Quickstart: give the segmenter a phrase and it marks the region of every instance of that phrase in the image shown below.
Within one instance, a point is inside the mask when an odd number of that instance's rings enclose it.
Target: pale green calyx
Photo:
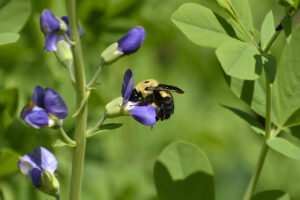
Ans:
[[[40,190],[45,193],[50,195],[56,197],[59,195],[59,182],[53,173],[52,173],[48,171],[43,171],[40,178],[40,182],[41,186],[39,187],[39,191]]]
[[[116,98],[110,102],[105,106],[106,110],[106,117],[109,118],[113,118],[122,116],[126,116],[130,114],[123,108],[122,107],[123,98],[121,97],[117,97],[119,98]]]
[[[72,65],[73,61],[73,55],[70,46],[66,41],[62,40],[60,40],[57,44],[57,51],[56,49],[55,54],[58,60],[67,68],[68,68]]]
[[[58,18],[57,18],[59,21],[60,25],[60,29],[57,33],[57,34],[62,35],[66,33],[68,28],[66,24],[62,19]]]
[[[103,60],[104,64],[110,64],[114,62],[124,55],[124,53],[119,51],[118,48],[118,43],[116,42],[114,43],[109,46],[103,51],[101,55],[101,59]]]

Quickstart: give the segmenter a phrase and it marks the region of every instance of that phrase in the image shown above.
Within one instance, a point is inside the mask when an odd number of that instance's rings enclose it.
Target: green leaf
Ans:
[[[275,57],[269,54],[265,54],[267,55],[263,55],[262,60],[264,69],[267,75],[269,82],[272,83],[276,80],[275,79],[277,68],[277,62]]]
[[[267,15],[266,15],[264,20],[262,24],[261,31],[261,43],[262,49],[266,49],[265,48],[271,39],[273,35],[274,35],[276,31],[275,28],[273,15],[272,11],[269,11]]]
[[[19,34],[13,33],[0,33],[0,45],[2,45],[16,42],[19,38]]]
[[[300,107],[300,92],[299,88],[300,82],[300,72],[299,68],[300,58],[300,27],[298,24],[294,29],[291,38],[290,43],[286,45],[283,51],[279,65],[277,71],[276,79],[274,83],[273,90],[274,95],[273,98],[273,102],[272,106],[276,116],[278,124],[281,126],[290,126],[292,122],[294,124],[300,123],[299,118],[300,112],[296,112]],[[293,114],[293,120],[288,120]]]
[[[197,147],[192,144],[184,142],[174,142],[165,148],[158,158],[155,164],[154,171],[154,178],[156,186],[158,197],[161,200],[199,200],[199,196],[202,199],[211,200],[215,198],[214,192],[214,188],[213,171],[208,159],[204,153]]]
[[[28,17],[29,17],[31,8],[30,3],[32,2],[29,0],[10,0],[1,8],[0,9],[0,32],[19,32],[23,27],[27,21]]]
[[[252,15],[250,7],[248,0],[231,0],[234,10],[237,14],[241,22],[248,31],[250,31],[251,34],[253,34],[254,30]]]
[[[250,30],[250,37],[252,37],[254,33],[254,29],[251,11],[250,6],[248,0],[217,0],[217,1],[221,7],[222,7],[227,11],[229,15],[231,15],[234,20],[238,23],[237,25],[241,27],[241,26],[245,27],[249,32]],[[239,35],[244,34],[242,30],[235,25],[236,28],[234,28],[242,34]]]
[[[268,146],[274,150],[288,157],[295,159],[300,160],[300,148],[295,145],[289,141],[283,138],[276,137],[276,138],[271,139],[267,141]]]
[[[263,135],[265,134],[264,127],[259,123],[255,117],[248,113],[243,111],[229,106],[223,105],[221,105],[225,108],[231,111],[242,119],[246,121],[254,131],[258,134]]]
[[[300,92],[299,88],[300,82],[300,71],[298,68],[300,61],[300,27],[299,25],[294,28],[291,38],[290,43],[284,47],[280,62],[277,67],[276,78],[273,85],[272,102],[272,122],[281,127],[290,127],[293,125],[298,125],[300,122],[300,105],[299,106],[300,98]],[[255,81],[244,81],[233,77],[225,76],[225,78],[228,84],[235,94],[244,101],[258,114],[264,117],[265,115],[265,76],[261,76]],[[268,56],[264,56],[263,59],[265,65],[275,66],[273,58]],[[265,68],[270,79],[275,76],[274,67],[273,66],[271,71],[267,71],[268,68]],[[266,63],[265,59],[269,59],[271,63]]]
[[[292,31],[292,21],[291,17],[285,17],[281,22],[281,24],[283,28],[285,34],[288,41],[288,43],[290,39],[289,37]]]
[[[231,1],[232,0],[217,0],[218,4],[228,12],[233,18],[237,20],[238,18],[238,16],[235,11],[233,7],[233,5]]]
[[[295,9],[296,10],[298,9],[299,5],[299,0],[280,0],[279,3],[281,5],[285,7],[289,7],[287,8],[291,7]]]
[[[177,27],[184,33],[186,37],[194,43],[201,46],[207,47],[216,48],[220,46],[237,40],[227,35],[226,31],[222,26],[214,13],[209,9],[198,4],[192,3],[187,3],[182,5],[174,12],[172,16],[172,20]]]
[[[0,154],[0,177],[2,177],[10,174],[18,170],[17,163],[18,163],[19,155],[19,154],[10,149],[1,149]]]
[[[17,89],[11,89],[7,90],[0,92],[0,131],[6,128],[13,120],[17,110],[18,104],[18,93]]]
[[[124,123],[107,123],[109,124],[104,124],[95,132],[91,134],[87,135],[87,137],[90,137],[95,135],[101,133],[112,130],[120,128],[123,124]]]
[[[286,193],[282,191],[278,190],[270,190],[266,191],[263,191],[256,194],[250,199],[252,200],[290,200],[289,194]]]
[[[253,80],[258,79],[262,71],[262,64],[261,57],[257,49],[253,46],[248,43],[237,41],[222,46],[217,49],[216,52],[217,57],[223,68],[226,74],[241,79],[249,80]]]

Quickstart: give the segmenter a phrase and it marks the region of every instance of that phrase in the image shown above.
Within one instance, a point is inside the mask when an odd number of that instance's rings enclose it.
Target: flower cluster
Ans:
[[[33,127],[38,129],[44,127],[52,127],[61,126],[63,120],[68,114],[68,110],[64,101],[60,95],[54,90],[50,88],[43,89],[42,87],[36,86],[30,102],[23,108],[20,117],[26,122]]]
[[[42,14],[40,20],[40,25],[41,29],[44,34],[45,38],[45,45],[44,49],[47,51],[56,51],[57,49],[57,43],[62,40],[66,40],[65,39],[64,35],[65,33],[70,40],[70,30],[69,25],[68,16],[64,16],[60,18],[61,19],[55,17],[51,12],[50,10],[46,9],[45,9]],[[80,27],[79,26],[80,35],[82,35],[82,31]]]

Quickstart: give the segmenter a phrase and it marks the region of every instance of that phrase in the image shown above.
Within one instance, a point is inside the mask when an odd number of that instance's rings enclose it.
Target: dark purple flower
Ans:
[[[18,162],[18,166],[21,172],[31,180],[35,187],[39,188],[40,186],[41,188],[41,177],[42,173],[47,172],[45,171],[52,173],[50,174],[54,174],[54,173],[57,168],[57,161],[55,157],[51,152],[46,149],[42,147],[37,147],[39,148],[35,148],[33,153],[30,153],[20,158]]]
[[[42,14],[40,20],[40,25],[41,29],[45,36],[45,45],[44,49],[47,51],[56,51],[57,47],[57,43],[61,40],[65,40],[64,36],[63,35],[65,31],[70,40],[70,31],[68,19],[68,16],[65,16],[61,17],[61,21],[53,15],[49,9],[45,9]],[[79,26],[80,35],[82,35],[82,31],[80,27]]]
[[[122,90],[122,95],[123,99],[122,106],[125,110],[129,112],[132,117],[137,121],[145,125],[149,126],[153,126],[156,122],[157,111],[156,107],[153,106],[149,104],[143,105],[136,105],[140,103],[141,102],[131,102],[130,99],[134,86],[134,82],[132,72],[129,68],[125,74],[123,79]]]
[[[59,121],[65,118],[68,114],[68,110],[64,101],[60,95],[54,90],[50,88],[43,89],[42,87],[36,86],[30,102],[23,108],[20,116],[22,120],[23,120],[33,127],[38,129],[46,126],[50,127],[60,122]]]
[[[118,42],[118,50],[126,55],[136,52],[140,47],[143,43],[145,38],[145,31],[143,27],[139,26],[136,27],[128,31]]]

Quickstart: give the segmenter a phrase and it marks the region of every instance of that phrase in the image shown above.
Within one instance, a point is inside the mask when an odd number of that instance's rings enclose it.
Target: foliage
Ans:
[[[87,77],[92,77],[98,66],[100,59],[100,53],[106,46],[120,38],[129,29],[137,25],[144,26],[147,34],[145,44],[134,57],[125,57],[109,67],[103,69],[97,89],[92,91],[89,100],[88,127],[92,126],[104,111],[104,105],[114,98],[120,95],[121,78],[128,67],[134,68],[136,82],[152,77],[163,83],[174,85],[185,90],[185,95],[175,95],[175,114],[166,122],[160,122],[152,129],[139,125],[128,117],[108,120],[87,143],[82,199],[151,200],[158,199],[180,199],[183,191],[192,190],[190,199],[197,199],[198,192],[203,192],[212,198],[223,200],[240,199],[253,170],[258,151],[258,142],[265,134],[263,130],[266,114],[266,77],[272,85],[272,98],[271,117],[273,128],[280,128],[280,132],[270,132],[278,136],[267,141],[270,147],[281,154],[270,151],[258,184],[257,191],[264,191],[254,195],[252,199],[290,199],[300,199],[300,194],[297,185],[300,174],[298,169],[300,164],[298,160],[289,160],[285,156],[299,159],[299,140],[289,134],[290,129],[297,130],[300,120],[299,101],[300,95],[298,89],[299,79],[299,26],[293,27],[291,17],[284,17],[283,9],[275,1],[241,0],[201,0],[194,3],[180,4],[191,1],[183,0],[148,1],[128,0],[112,1],[88,0],[78,2],[79,22],[83,30],[82,44]],[[61,184],[61,200],[68,197],[72,154],[56,131],[44,129],[37,131],[18,120],[21,109],[29,100],[34,86],[38,83],[44,87],[53,87],[63,96],[71,113],[78,111],[74,101],[76,97],[71,84],[67,78],[67,71],[60,64],[52,53],[43,51],[44,39],[39,26],[39,16],[44,8],[49,8],[59,15],[66,15],[65,1],[53,0],[38,1],[16,0],[5,0],[0,2],[0,156],[0,195],[9,200],[19,199],[30,200],[50,198],[33,188],[25,177],[16,172],[17,156],[26,154],[38,145],[46,147],[56,154],[59,165],[57,176]],[[263,52],[276,32],[275,27],[281,22],[284,29],[267,53]],[[299,8],[297,1],[280,1],[286,7],[290,14]],[[74,119],[70,116],[63,122],[66,132],[73,133]],[[171,142],[178,139],[190,141],[203,149],[185,142],[173,143],[164,149]],[[203,191],[194,189],[195,183],[202,186]],[[53,143],[64,148],[50,148]],[[192,43],[189,42],[175,26],[179,28]],[[252,131],[250,127],[260,135],[248,134]],[[166,191],[174,192],[174,196],[166,195]],[[226,107],[231,113],[219,105],[220,101]],[[187,170],[180,173],[180,167]],[[209,156],[210,164],[204,152]]]

